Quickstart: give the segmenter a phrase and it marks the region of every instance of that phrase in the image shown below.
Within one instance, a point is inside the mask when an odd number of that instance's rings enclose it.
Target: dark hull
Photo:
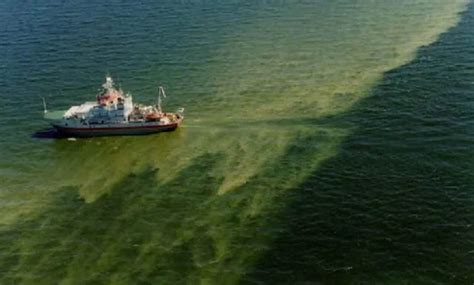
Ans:
[[[123,125],[117,126],[109,126],[105,127],[95,126],[68,127],[60,125],[54,124],[53,125],[58,131],[61,135],[65,136],[78,137],[86,137],[109,136],[123,136],[140,135],[144,135],[162,132],[166,132],[173,131],[179,126],[180,122],[164,125],[145,125],[133,126],[135,125],[127,126]]]

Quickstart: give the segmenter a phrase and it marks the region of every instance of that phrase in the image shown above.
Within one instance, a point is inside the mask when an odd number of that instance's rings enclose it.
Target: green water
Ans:
[[[474,58],[473,11],[466,1],[339,1],[203,1],[126,3],[118,0],[107,3],[39,3],[6,1],[0,5],[0,106],[0,131],[0,284],[180,284],[299,284],[471,284],[474,278],[473,209],[473,106],[469,99],[473,92]],[[175,132],[143,137],[94,138],[74,141],[31,138],[33,133],[48,126],[41,119],[41,102],[37,95],[46,96],[51,109],[61,109],[92,98],[107,71],[140,101],[153,101],[158,83],[167,86],[166,108],[186,107],[186,123]]]

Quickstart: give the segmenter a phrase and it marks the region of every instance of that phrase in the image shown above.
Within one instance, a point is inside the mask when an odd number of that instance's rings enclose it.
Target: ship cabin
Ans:
[[[106,82],[102,85],[103,89],[99,95],[97,95],[97,102],[86,102],[78,106],[72,106],[64,115],[64,119],[69,121],[72,120],[78,121],[82,124],[86,125],[91,124],[114,124],[127,122],[134,109],[133,105],[132,96],[128,94],[124,95],[122,90],[117,90],[114,86],[113,81],[111,77],[106,77]]]

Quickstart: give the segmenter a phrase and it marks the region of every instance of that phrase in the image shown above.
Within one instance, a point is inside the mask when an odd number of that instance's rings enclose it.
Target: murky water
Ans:
[[[472,143],[474,139],[471,97],[474,65],[472,10],[465,1],[340,1],[228,1],[112,3],[18,3],[10,1],[0,4],[0,91],[1,138],[0,183],[0,277],[1,283],[92,283],[231,284],[235,283],[410,284],[471,284],[473,277],[473,176]],[[98,85],[107,71],[140,101],[154,101],[158,84],[167,86],[167,108],[186,107],[186,123],[176,132],[143,137],[94,138],[74,141],[31,138],[33,133],[47,126],[41,119],[41,96],[46,96],[51,109],[62,109],[94,97]]]

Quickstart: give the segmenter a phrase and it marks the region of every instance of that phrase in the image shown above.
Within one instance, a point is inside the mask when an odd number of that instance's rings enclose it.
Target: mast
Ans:
[[[160,97],[166,98],[166,95],[163,87],[161,86],[159,86],[159,89],[157,101],[157,108],[159,113],[161,114],[162,112],[161,104],[162,98]]]
[[[45,114],[48,113],[46,102],[45,98],[41,96],[40,96],[42,100],[43,104],[44,112]]]
[[[108,91],[109,91],[114,88],[114,83],[111,77],[111,76],[106,75],[108,76],[106,76],[106,82],[101,86]]]

